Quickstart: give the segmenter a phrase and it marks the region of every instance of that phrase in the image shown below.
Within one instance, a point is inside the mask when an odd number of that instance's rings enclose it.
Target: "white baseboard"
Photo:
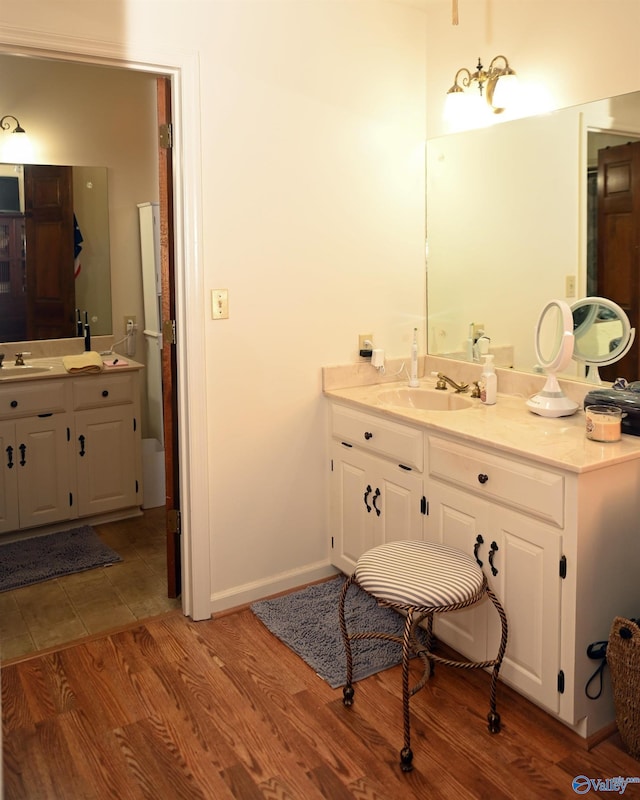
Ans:
[[[339,570],[327,562],[319,562],[300,569],[272,576],[267,579],[237,586],[227,591],[211,594],[211,613],[213,614],[249,604],[258,600],[303,586],[310,583],[339,574]]]

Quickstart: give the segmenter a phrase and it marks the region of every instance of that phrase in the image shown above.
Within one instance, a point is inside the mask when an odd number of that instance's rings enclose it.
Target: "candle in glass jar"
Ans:
[[[621,440],[621,410],[613,406],[587,406],[585,410],[586,424],[586,435],[588,439],[600,442],[613,442]]]

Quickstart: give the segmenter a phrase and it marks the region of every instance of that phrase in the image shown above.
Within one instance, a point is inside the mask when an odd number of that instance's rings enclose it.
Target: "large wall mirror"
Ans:
[[[427,142],[427,231],[428,353],[467,360],[470,325],[485,329],[498,364],[527,372],[540,372],[534,349],[534,329],[539,313],[552,298],[572,303],[588,294],[610,298],[626,311],[633,327],[639,328],[640,292],[634,244],[640,242],[639,223],[640,183],[640,91],[547,114],[436,138]],[[640,378],[636,342],[621,373],[630,380]],[[614,202],[608,218],[600,218],[599,183]],[[570,376],[583,378],[584,363],[572,362]],[[602,155],[620,152],[625,158],[608,159]]]
[[[0,342],[70,337],[76,335],[76,309],[86,312],[93,336],[112,334],[109,215],[106,167],[94,167],[0,164]]]

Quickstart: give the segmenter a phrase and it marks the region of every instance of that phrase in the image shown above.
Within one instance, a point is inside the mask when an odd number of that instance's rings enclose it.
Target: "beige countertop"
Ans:
[[[102,357],[103,362],[112,360],[116,358],[120,360],[120,365],[104,367],[102,372],[85,373],[69,372],[64,365],[62,356],[55,356],[36,358],[24,357],[25,368],[15,368],[15,357],[5,358],[4,365],[0,371],[0,386],[18,381],[45,381],[54,378],[75,378],[87,375],[113,374],[143,369],[144,365],[116,353],[112,355],[106,355]]]
[[[619,442],[599,443],[586,439],[584,413],[581,407],[572,417],[546,418],[530,412],[525,405],[525,397],[498,393],[497,404],[488,406],[473,398],[471,408],[451,411],[436,411],[387,405],[379,399],[382,392],[407,386],[407,381],[343,388],[324,389],[324,396],[364,411],[376,413],[397,421],[425,428],[426,432],[447,434],[476,447],[487,445],[510,454],[524,456],[545,464],[575,472],[589,471],[640,458],[640,437],[624,434]],[[424,388],[433,389],[433,379],[420,381]]]

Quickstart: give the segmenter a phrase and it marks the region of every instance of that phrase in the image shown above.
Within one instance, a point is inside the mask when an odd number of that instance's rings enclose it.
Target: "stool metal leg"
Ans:
[[[498,733],[501,729],[501,719],[499,714],[496,709],[496,702],[497,684],[499,672],[505,652],[508,638],[508,625],[506,615],[500,602],[488,585],[486,591],[490,599],[499,615],[501,623],[501,641],[492,672],[490,688],[490,710],[488,716],[488,728],[491,733]]]
[[[348,591],[355,579],[354,574],[346,580],[341,592],[339,604],[339,623],[345,650],[346,658],[346,684],[343,689],[343,703],[346,707],[353,705],[354,690],[352,684],[353,664],[351,644],[346,625],[345,614],[345,602]]]
[[[411,748],[410,735],[410,707],[409,707],[411,692],[409,686],[409,664],[412,651],[411,645],[412,637],[414,608],[409,608],[406,615],[402,649],[402,680],[403,702],[404,740],[404,745],[400,753],[400,763],[402,771],[407,772],[411,771],[413,767],[412,763],[413,755]]]

